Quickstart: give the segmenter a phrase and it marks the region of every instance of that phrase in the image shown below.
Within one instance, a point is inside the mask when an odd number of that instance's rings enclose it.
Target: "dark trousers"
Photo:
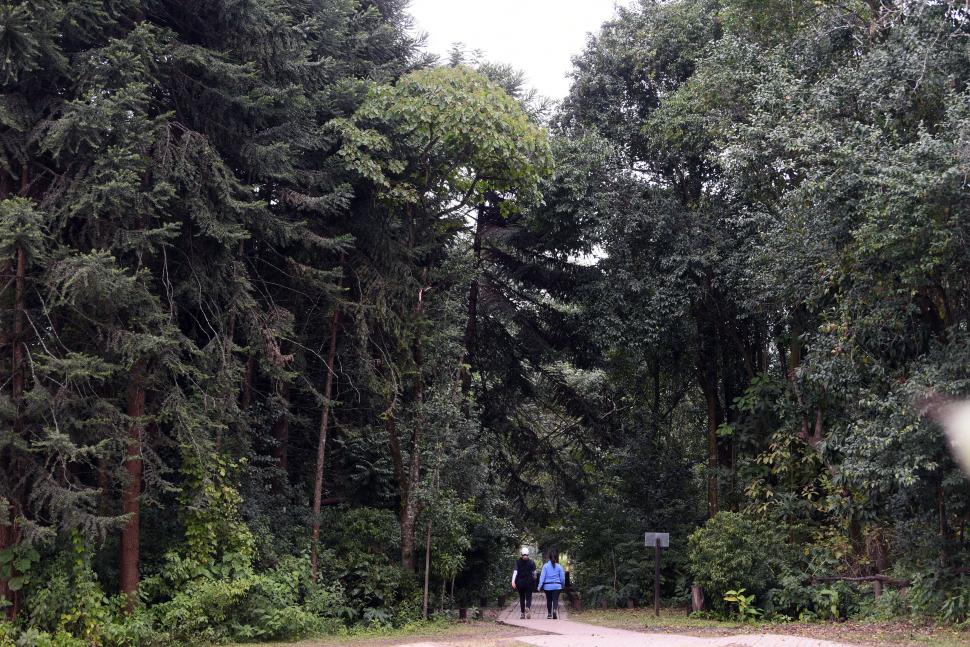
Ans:
[[[517,584],[517,589],[519,596],[521,613],[525,613],[527,608],[531,608],[532,594],[532,586],[522,586]]]
[[[561,590],[545,590],[548,614],[558,613],[558,602]]]

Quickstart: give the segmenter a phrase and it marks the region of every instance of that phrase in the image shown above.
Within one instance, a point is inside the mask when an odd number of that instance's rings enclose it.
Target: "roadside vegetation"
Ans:
[[[595,609],[571,614],[571,619],[587,623],[648,633],[663,633],[702,637],[713,637],[770,633],[862,645],[880,645],[954,647],[967,644],[967,633],[951,626],[932,623],[921,623],[904,620],[882,621],[851,620],[842,622],[757,621],[749,622],[719,618],[708,614],[690,614],[683,610],[662,609],[660,618],[655,617],[652,609]]]
[[[670,532],[660,570],[664,603],[684,607],[701,590],[712,629],[738,622],[849,633],[871,621],[947,637],[970,626],[970,484],[939,424],[943,411],[970,394],[970,12],[963,0],[641,0],[619,9],[575,55],[570,92],[555,105],[529,90],[518,71],[460,48],[439,59],[425,53],[403,0],[6,0],[0,11],[0,647],[156,647],[286,640],[427,629],[508,594],[513,561],[521,544],[568,554],[571,584],[586,608],[650,604],[655,564],[642,532]]]

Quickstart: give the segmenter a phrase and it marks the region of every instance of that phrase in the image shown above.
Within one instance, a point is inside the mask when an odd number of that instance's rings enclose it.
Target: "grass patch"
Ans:
[[[673,609],[662,609],[659,617],[655,616],[652,608],[648,609],[587,609],[580,613],[570,612],[570,619],[596,625],[640,631],[655,631],[661,633],[687,633],[677,630],[684,629],[698,630],[688,635],[703,635],[707,636],[734,635],[738,629],[752,627],[737,622],[691,617],[685,611]]]
[[[703,637],[710,637],[765,633],[802,636],[814,639],[851,643],[861,645],[883,645],[890,644],[898,646],[966,647],[970,642],[970,631],[962,631],[952,627],[906,621],[882,622],[849,621],[843,622],[791,623],[767,622],[747,623],[692,617],[681,609],[662,609],[659,618],[655,616],[652,609],[593,609],[578,613],[572,613],[570,619],[591,624],[652,633],[669,633]]]
[[[295,642],[249,643],[236,645],[233,647],[329,647],[333,646],[386,647],[408,643],[431,642],[457,642],[474,641],[474,645],[482,647],[513,647],[517,644],[512,639],[517,636],[530,634],[530,632],[488,620],[461,622],[445,620],[423,622],[416,622],[397,628],[354,628],[338,634],[322,636]]]

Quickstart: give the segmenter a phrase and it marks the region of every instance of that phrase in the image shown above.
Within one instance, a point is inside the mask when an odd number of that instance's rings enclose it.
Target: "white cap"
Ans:
[[[522,555],[529,555],[529,548],[527,547],[522,547],[521,552]]]

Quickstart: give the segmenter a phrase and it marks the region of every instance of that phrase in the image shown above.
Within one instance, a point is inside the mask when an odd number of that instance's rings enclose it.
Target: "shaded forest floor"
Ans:
[[[798,622],[784,623],[762,622],[750,624],[709,619],[691,618],[681,610],[663,609],[659,618],[655,617],[652,609],[610,609],[606,610],[589,610],[571,615],[574,620],[591,624],[654,633],[673,633],[702,637],[714,637],[758,633],[766,633],[801,636],[822,640],[846,642],[861,645],[879,645],[953,647],[970,645],[970,631],[959,631],[952,628],[901,621],[889,622],[867,622],[857,621],[804,623]]]
[[[398,646],[421,647],[428,645],[462,647],[518,647],[524,644],[516,642],[514,637],[540,633],[506,625],[490,620],[463,623],[440,623],[418,624],[400,629],[368,632],[352,635],[326,636],[297,642],[260,643],[257,647],[334,647],[338,646],[359,647],[394,647]],[[245,647],[255,647],[251,643]]]

